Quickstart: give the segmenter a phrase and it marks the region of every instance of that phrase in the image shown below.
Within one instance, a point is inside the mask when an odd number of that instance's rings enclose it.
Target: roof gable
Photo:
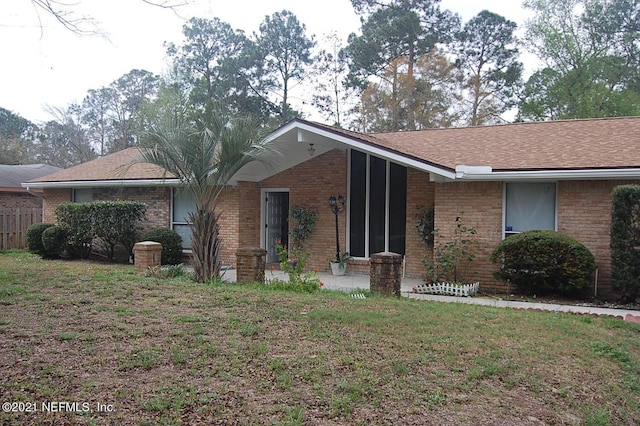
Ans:
[[[302,120],[294,120],[294,126],[311,126],[321,131],[334,133],[348,139],[347,145],[373,153],[376,149],[388,158],[393,156],[400,157],[399,163],[408,165],[405,159],[419,164],[417,168],[425,170],[444,179],[470,179],[493,180],[522,179],[589,179],[640,178],[640,117],[607,118],[517,123],[500,125],[362,134]]]

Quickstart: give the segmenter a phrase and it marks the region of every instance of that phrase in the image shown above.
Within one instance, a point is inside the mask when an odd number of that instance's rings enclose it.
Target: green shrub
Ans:
[[[67,231],[68,242],[73,252],[81,257],[87,258],[91,253],[94,238],[100,239],[105,245],[108,259],[113,260],[115,246],[120,243],[131,253],[133,246],[137,240],[138,226],[147,211],[144,203],[129,201],[95,201],[86,203],[64,203],[57,206],[56,213],[59,225]]]
[[[154,241],[162,244],[161,264],[166,265],[179,265],[182,261],[182,237],[175,231],[168,228],[158,228],[160,229],[155,229],[148,232],[143,236],[143,241]]]
[[[316,271],[305,271],[306,262],[311,254],[303,249],[289,249],[277,242],[275,248],[279,258],[281,268],[288,276],[288,280],[274,279],[268,281],[267,285],[269,289],[292,291],[306,293],[312,293],[320,290],[322,285]]]
[[[65,229],[59,226],[53,226],[46,229],[42,234],[42,243],[44,250],[44,257],[49,258],[57,258],[66,255],[67,249],[67,233]]]
[[[101,240],[107,248],[107,256],[112,262],[114,259],[114,248],[119,243],[124,246],[131,255],[133,246],[137,240],[139,222],[143,219],[146,212],[146,206],[144,203],[131,201],[95,201],[90,204],[90,210],[92,230],[93,236]]]
[[[55,226],[51,223],[38,223],[30,226],[27,230],[26,236],[27,240],[28,250],[32,253],[44,256],[45,252],[42,242],[42,234],[46,229]]]
[[[314,229],[317,217],[317,212],[314,208],[310,208],[302,206],[295,205],[291,207],[290,219],[291,225],[290,234],[292,241],[292,246],[297,249],[302,249],[305,244],[310,237]]]
[[[74,255],[86,258],[91,254],[93,235],[92,203],[81,203],[69,202],[60,204],[56,208],[56,215],[59,226],[63,227],[67,232],[67,237],[69,245]]]
[[[620,292],[624,301],[634,301],[640,293],[640,244],[640,185],[622,185],[614,188],[612,195],[610,238],[611,256],[612,282],[613,289]]]
[[[494,273],[497,278],[512,282],[521,292],[542,294],[546,293],[575,294],[589,286],[592,275],[596,267],[593,255],[583,244],[568,236],[554,231],[527,231],[509,237],[502,241],[491,254],[490,258],[492,262],[500,265],[500,270]]]

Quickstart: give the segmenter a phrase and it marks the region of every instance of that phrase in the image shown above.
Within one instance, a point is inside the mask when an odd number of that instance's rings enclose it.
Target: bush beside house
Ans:
[[[43,232],[48,228],[55,225],[52,223],[38,223],[30,226],[27,230],[27,240],[28,250],[32,253],[44,256],[45,250],[43,246],[42,237]]]
[[[635,301],[640,293],[640,185],[622,185],[614,188],[612,195],[610,242],[611,250],[612,288],[621,293],[622,299],[629,302]]]
[[[70,249],[71,255],[86,258],[93,252],[95,239],[103,244],[106,255],[110,261],[114,260],[116,244],[121,244],[130,257],[133,246],[138,239],[139,229],[139,224],[144,217],[146,210],[146,204],[132,201],[97,201],[86,203],[66,203],[60,204],[55,208],[59,226],[66,232],[66,242]]]
[[[50,226],[42,234],[42,243],[44,250],[43,257],[48,258],[58,258],[67,256],[68,251],[67,238],[67,233],[65,229],[59,226]]]
[[[494,273],[497,278],[511,282],[523,293],[532,294],[558,293],[566,295],[577,294],[589,286],[593,273],[596,269],[594,257],[585,245],[566,235],[553,231],[533,230],[510,236],[501,242],[492,253],[490,257],[491,262],[498,264],[500,269]]]
[[[168,228],[160,228],[147,232],[142,239],[144,241],[152,241],[162,244],[161,264],[166,265],[176,265],[182,263],[182,239],[176,231]]]

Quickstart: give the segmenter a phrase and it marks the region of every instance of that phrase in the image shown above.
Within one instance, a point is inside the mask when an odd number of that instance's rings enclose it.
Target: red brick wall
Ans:
[[[240,228],[239,213],[239,199],[240,191],[234,187],[229,187],[223,191],[217,201],[217,208],[220,215],[220,235],[223,241],[222,254],[222,263],[229,265],[235,265],[236,261],[236,252],[239,247],[239,232]]]
[[[503,182],[456,182],[454,183],[436,183],[435,188],[435,229],[439,230],[435,243],[443,242],[453,237],[456,224],[456,217],[462,216],[464,226],[475,228],[477,232],[476,238],[478,242],[477,249],[477,255],[473,264],[469,271],[469,280],[473,282],[479,281],[483,291],[509,291],[511,286],[496,279],[491,275],[496,268],[488,259],[489,255],[502,239],[502,222]]]
[[[93,200],[118,200],[139,201],[147,204],[146,220],[143,223],[143,232],[156,228],[163,227],[170,227],[170,208],[171,204],[170,197],[171,192],[170,188],[162,187],[137,187],[133,188],[125,187],[119,188],[93,188]],[[59,204],[71,201],[72,197],[72,189],[45,189],[43,202],[44,216],[44,222],[56,223],[55,207]]]
[[[137,187],[93,188],[93,200],[118,201],[118,200],[129,201],[135,201],[145,203],[147,207],[145,218],[142,224],[143,229],[142,233],[157,228],[170,228],[171,193],[171,189],[167,187]]]
[[[427,249],[419,235],[416,226],[418,218],[418,208],[421,207],[427,210],[434,208],[435,184],[430,181],[429,174],[414,169],[408,168],[407,173],[407,204],[406,217],[406,245],[405,270],[406,276],[413,277],[422,277],[425,272],[423,259],[428,253]]]
[[[238,198],[239,214],[238,218],[239,224],[238,237],[240,246],[253,247],[260,247],[260,217],[261,211],[260,188],[257,182],[239,182],[237,187],[238,189]]]
[[[513,290],[509,285],[498,280],[491,276],[496,267],[488,261],[488,256],[502,239],[503,182],[457,182],[455,183],[437,183],[435,189],[435,227],[440,230],[440,235],[435,239],[442,241],[452,236],[455,223],[455,217],[463,212],[464,225],[477,229],[480,248],[472,273],[472,279],[480,281],[482,290],[500,292]],[[605,296],[610,292],[611,277],[610,258],[610,221],[611,193],[614,187],[618,185],[640,182],[622,181],[560,181],[557,185],[557,229],[585,244],[593,252],[598,269],[598,295]]]
[[[43,196],[43,221],[49,223],[56,223],[57,221],[55,211],[57,205],[63,203],[71,201],[71,196],[72,192],[71,189],[44,189]]]
[[[259,188],[289,188],[289,197],[290,206],[297,205],[316,208],[318,214],[315,228],[306,246],[312,253],[308,263],[308,268],[330,269],[327,259],[335,256],[335,218],[327,201],[332,194],[347,196],[347,156],[345,151],[333,150],[322,155],[318,155],[303,163],[259,182]],[[259,242],[260,197],[258,189],[245,187],[243,191],[251,191],[258,195],[255,199],[253,207],[244,199],[242,217],[248,217],[252,215],[258,220],[257,225],[255,220],[248,225],[253,229],[258,228],[255,237],[251,237],[248,232],[241,233],[248,242]],[[345,250],[346,224],[346,212],[339,214],[339,230],[341,250]]]
[[[24,192],[0,192],[0,208],[42,208],[43,204],[42,199],[38,197],[28,193]]]
[[[605,296],[611,291],[610,240],[611,194],[615,186],[634,183],[638,185],[639,181],[563,181],[558,183],[557,191],[558,205],[558,231],[567,234],[586,245],[594,255],[598,269],[598,296]]]

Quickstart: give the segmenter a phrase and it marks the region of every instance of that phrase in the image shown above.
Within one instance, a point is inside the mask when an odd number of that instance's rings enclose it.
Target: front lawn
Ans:
[[[0,252],[0,403],[0,424],[97,424],[144,425],[169,424],[280,425],[607,425],[640,424],[640,327],[617,319],[380,298],[357,299],[326,290],[311,295],[267,290],[258,286],[194,284],[183,277],[165,280],[137,276],[129,266],[73,261],[46,261],[23,251]]]

